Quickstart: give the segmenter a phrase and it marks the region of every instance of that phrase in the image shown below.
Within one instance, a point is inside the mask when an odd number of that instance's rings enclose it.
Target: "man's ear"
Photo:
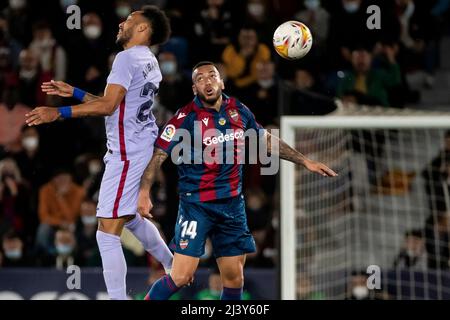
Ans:
[[[140,23],[137,28],[138,32],[143,32],[149,28],[148,24],[146,23]]]
[[[221,79],[221,90],[225,90],[225,87],[223,79]]]
[[[197,95],[197,90],[195,86],[196,85],[192,85],[192,88],[194,95]]]

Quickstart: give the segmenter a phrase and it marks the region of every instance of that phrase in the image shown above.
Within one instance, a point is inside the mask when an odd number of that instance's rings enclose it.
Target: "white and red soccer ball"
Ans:
[[[308,27],[304,24],[298,21],[287,21],[282,24],[275,30],[273,38],[273,44],[276,51],[280,56],[286,59],[292,60],[299,59],[305,56],[310,50],[312,46],[313,42],[313,38],[311,33]]]

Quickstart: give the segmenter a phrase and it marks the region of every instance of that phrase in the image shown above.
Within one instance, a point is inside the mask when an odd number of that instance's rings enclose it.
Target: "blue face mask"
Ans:
[[[305,0],[304,4],[307,9],[311,10],[315,10],[319,8],[320,6],[320,0]]]
[[[160,66],[161,72],[164,75],[173,75],[176,73],[176,69],[177,67],[175,62],[171,61],[167,61],[165,62],[161,62]]]
[[[61,0],[60,3],[61,7],[65,8],[63,9],[70,7],[68,6],[74,5],[78,3],[78,0]]]
[[[344,3],[344,8],[346,12],[350,13],[354,13],[358,11],[360,6],[360,3],[358,2],[348,2]]]
[[[20,249],[13,249],[9,250],[6,250],[5,252],[5,256],[7,259],[14,260],[18,260],[22,258],[22,250]]]
[[[63,244],[59,244],[57,245],[56,246],[56,250],[59,255],[61,255],[66,256],[71,254],[73,250],[73,247],[70,245]]]

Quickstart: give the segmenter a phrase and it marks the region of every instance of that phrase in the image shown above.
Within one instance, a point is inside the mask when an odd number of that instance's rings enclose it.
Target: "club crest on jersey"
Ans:
[[[224,126],[226,123],[226,119],[222,117],[223,118],[220,118],[218,122],[220,124],[218,125]]]
[[[163,131],[163,132],[161,135],[161,139],[162,139],[168,142],[171,142],[175,134],[176,130],[175,126],[170,124],[171,125],[167,125]]]
[[[231,109],[229,112],[229,115],[233,121],[238,121],[239,117],[239,116],[236,110],[235,109]]]
[[[203,122],[205,126],[208,126],[209,118],[205,118],[201,120],[203,121],[201,122]]]
[[[187,248],[189,243],[189,241],[187,240],[180,240],[180,248],[183,250]]]

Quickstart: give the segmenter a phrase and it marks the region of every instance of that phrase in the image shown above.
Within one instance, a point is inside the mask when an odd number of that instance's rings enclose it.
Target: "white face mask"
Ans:
[[[116,8],[116,15],[121,18],[126,18],[131,12],[131,8],[128,6],[123,6],[123,5]]]
[[[315,10],[319,8],[320,6],[320,0],[305,0],[304,4],[307,9],[311,10]]]
[[[20,9],[24,8],[26,4],[26,0],[9,0],[9,6],[13,9]]]
[[[26,80],[30,80],[34,78],[37,73],[37,71],[35,70],[21,70],[19,73],[19,77],[22,79]]]
[[[258,84],[264,89],[267,89],[271,87],[274,83],[273,79],[270,79],[266,80],[258,80]]]
[[[94,40],[100,37],[102,31],[100,27],[95,25],[89,25],[83,29],[84,35],[89,39]]]
[[[263,15],[264,13],[264,7],[262,4],[258,3],[252,3],[248,4],[248,12],[253,16],[258,17]]]
[[[5,253],[5,257],[11,260],[18,260],[22,258],[22,250],[20,249],[13,249],[11,250],[6,250]]]
[[[51,38],[45,38],[47,39],[40,40],[36,42],[39,47],[39,48],[44,49],[50,48],[55,44],[55,40]]]
[[[354,13],[358,11],[360,6],[360,3],[358,2],[347,2],[345,3],[344,4],[344,9],[349,13]]]
[[[90,162],[88,168],[89,172],[91,175],[95,175],[99,173],[101,170],[101,165],[97,162]]]
[[[357,286],[353,288],[352,293],[355,298],[359,300],[361,300],[367,298],[369,295],[369,291],[367,287],[363,286]]]
[[[73,250],[73,247],[71,245],[61,244],[57,244],[56,246],[56,250],[59,255],[66,256],[71,254]]]
[[[24,148],[28,151],[34,151],[38,148],[39,144],[39,139],[36,137],[35,137],[29,136],[31,137],[26,137],[22,139],[22,144]]]
[[[96,224],[97,223],[97,219],[96,216],[82,216],[81,219],[83,224],[87,226],[91,226]]]

